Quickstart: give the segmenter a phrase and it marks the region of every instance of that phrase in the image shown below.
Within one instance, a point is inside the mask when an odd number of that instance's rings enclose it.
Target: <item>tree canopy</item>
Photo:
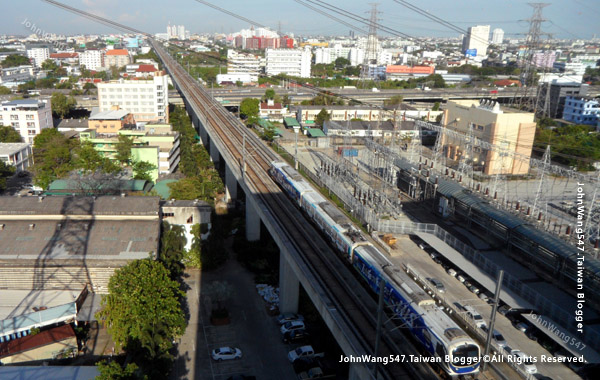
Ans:
[[[68,97],[63,94],[58,92],[54,92],[51,97],[51,102],[53,114],[58,118],[63,118],[67,116],[74,108],[76,104],[75,98],[71,96]]]
[[[172,340],[182,335],[186,326],[186,321],[179,301],[186,295],[180,290],[178,282],[171,279],[169,271],[160,262],[149,259],[133,261],[124,267],[117,269],[111,277],[108,286],[109,294],[102,298],[101,309],[97,314],[97,318],[106,326],[117,347],[128,351],[132,350],[144,352],[146,358],[151,360],[170,356],[169,351],[172,347]]]
[[[116,153],[116,159],[122,164],[128,164],[131,159],[131,150],[134,144],[133,142],[133,138],[129,137],[125,135],[119,134],[117,144],[115,145]]]
[[[35,183],[45,189],[53,180],[66,176],[74,167],[72,157],[72,152],[78,145],[76,141],[68,139],[57,130],[53,128],[42,129],[42,132],[35,137],[33,147],[34,165],[32,169],[35,177]]]
[[[29,58],[26,57],[22,55],[16,54],[11,54],[6,57],[2,63],[2,67],[5,68],[14,67],[24,65],[29,65],[31,64]]]
[[[258,119],[259,109],[259,99],[251,98],[245,98],[241,101],[239,111],[240,109],[240,114],[242,118],[246,119],[246,124],[251,125],[256,123]]]
[[[330,120],[331,116],[324,107],[316,116],[315,119],[315,124],[321,128],[323,127],[324,122]]]
[[[167,222],[162,222],[161,244],[159,260],[170,273],[173,280],[177,279],[183,272],[184,266],[182,262],[185,252],[186,239],[184,233],[185,232],[183,226],[179,225],[172,225]]]
[[[7,165],[7,164],[0,160],[0,192],[4,191],[6,188],[6,182],[7,178],[12,176],[15,172],[15,168],[12,166]]]
[[[18,132],[13,128],[10,126],[1,126],[0,124],[0,142],[5,143],[17,143],[22,142],[22,138],[19,132]]]
[[[153,180],[150,172],[158,168],[153,164],[146,161],[135,161],[132,166],[134,176],[132,177],[135,179],[144,180],[152,182]]]

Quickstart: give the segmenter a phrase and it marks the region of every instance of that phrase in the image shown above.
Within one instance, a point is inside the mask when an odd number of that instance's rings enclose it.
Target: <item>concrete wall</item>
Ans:
[[[20,363],[33,361],[53,359],[61,352],[72,349],[77,350],[77,340],[75,336],[58,342],[56,342],[30,350],[7,357],[1,359],[4,364]]]

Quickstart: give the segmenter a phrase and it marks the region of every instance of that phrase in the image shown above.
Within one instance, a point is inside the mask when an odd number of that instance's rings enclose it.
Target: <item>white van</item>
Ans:
[[[485,322],[482,316],[471,306],[467,305],[468,306],[464,306],[464,308],[466,312],[467,319],[469,319],[479,328],[487,327]]]

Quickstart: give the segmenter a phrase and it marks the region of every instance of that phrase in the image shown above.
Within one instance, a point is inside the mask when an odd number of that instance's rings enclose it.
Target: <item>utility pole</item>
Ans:
[[[490,321],[490,325],[488,331],[486,342],[484,350],[483,357],[489,354],[490,346],[494,328],[495,321],[498,305],[500,292],[501,290],[504,272],[503,270],[500,270],[498,276],[498,280],[497,280],[495,292]],[[482,373],[486,369],[487,365],[487,361],[484,360],[481,369]]]

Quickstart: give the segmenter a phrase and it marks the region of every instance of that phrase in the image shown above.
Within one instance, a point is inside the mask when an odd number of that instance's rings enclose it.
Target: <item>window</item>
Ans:
[[[19,128],[19,123],[17,122],[11,122],[11,126],[14,128]]]
[[[35,123],[33,122],[27,122],[27,127],[30,128],[35,128]]]
[[[34,120],[34,115],[26,115],[26,120]]]
[[[164,212],[163,215],[163,217],[174,217],[174,213],[170,212]]]
[[[36,135],[36,130],[34,130],[28,129],[28,134],[29,136],[34,135]]]
[[[18,115],[10,115],[10,120],[19,120]]]

